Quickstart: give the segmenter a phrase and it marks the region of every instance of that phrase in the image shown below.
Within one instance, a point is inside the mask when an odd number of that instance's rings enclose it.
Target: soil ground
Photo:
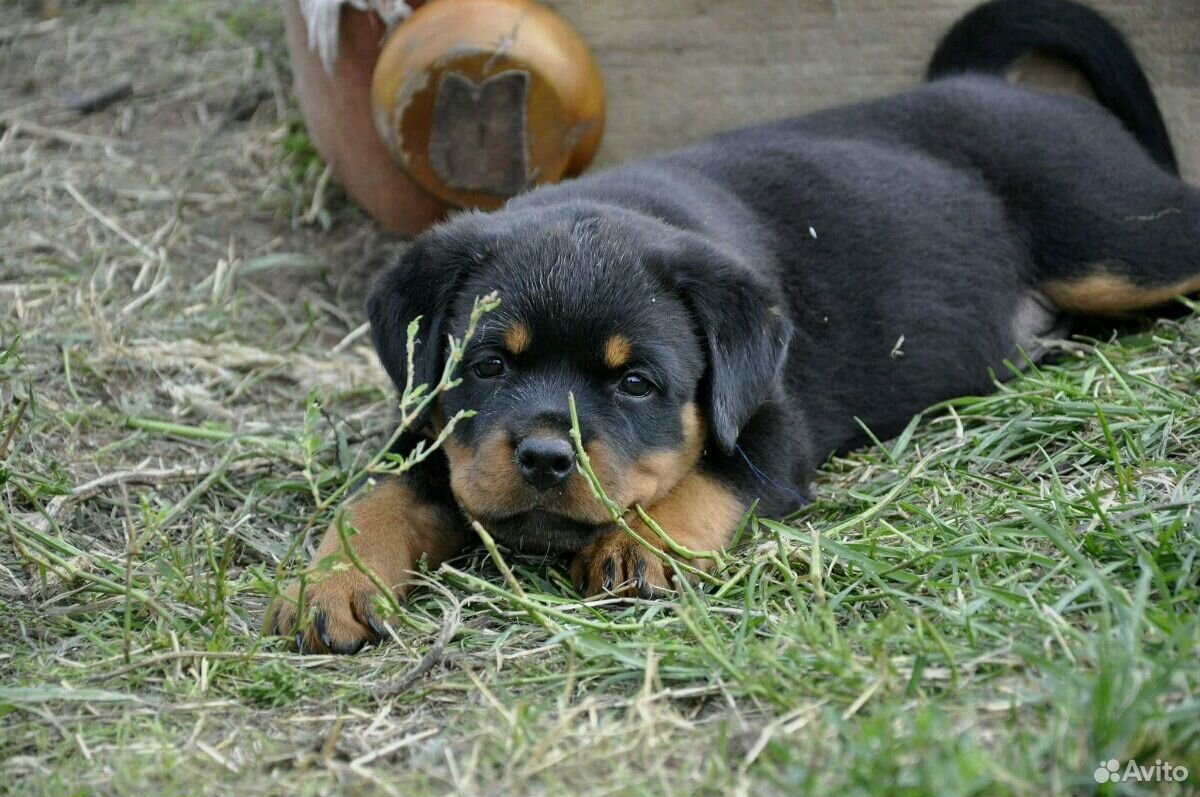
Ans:
[[[329,518],[329,498],[390,434],[392,395],[363,335],[362,295],[372,270],[400,245],[379,235],[323,176],[297,118],[276,6],[220,0],[63,3],[61,16],[43,22],[42,3],[5,1],[0,12],[0,722],[1,792],[15,794],[1074,794],[1193,793],[1200,770],[1200,577],[1198,525],[1200,474],[1200,321],[1191,315],[1064,347],[1059,365],[1033,369],[984,398],[967,398],[927,412],[899,438],[830,462],[817,482],[817,503],[782,522],[753,518],[723,572],[727,585],[652,602],[580,603],[559,562],[503,554],[518,583],[507,582],[486,553],[451,563],[394,618],[395,640],[352,657],[299,656],[259,631],[264,605],[302,566],[313,535]],[[1191,768],[1191,783],[1096,783],[1097,766],[1131,760]],[[70,97],[130,79],[134,94],[88,116],[65,108]]]

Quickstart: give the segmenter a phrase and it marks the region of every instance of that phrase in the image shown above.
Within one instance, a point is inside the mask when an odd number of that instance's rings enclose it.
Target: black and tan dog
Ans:
[[[676,542],[697,552],[724,546],[755,498],[762,514],[784,513],[800,504],[811,473],[828,455],[863,443],[862,423],[882,438],[899,432],[915,413],[943,399],[990,390],[993,378],[1073,317],[1114,315],[1147,308],[1200,286],[1200,192],[1179,180],[1170,143],[1145,76],[1121,36],[1098,15],[1066,0],[1000,0],[977,9],[952,28],[932,62],[929,82],[903,95],[721,134],[697,146],[520,196],[496,214],[465,213],[422,236],[377,282],[368,304],[377,351],[396,384],[437,382],[449,333],[461,337],[474,297],[498,290],[502,303],[468,344],[461,387],[445,394],[441,418],[468,407],[477,414],[458,424],[441,452],[402,478],[381,482],[352,505],[353,545],[362,560],[399,593],[422,556],[433,566],[475,541],[465,518],[477,519],[499,540],[516,549],[567,554],[580,592],[646,596],[671,585],[670,569],[612,522],[578,473],[569,434],[568,392],[576,397],[585,449],[607,493],[623,507],[644,506]],[[304,650],[354,651],[380,633],[370,607],[373,583],[352,567],[317,574],[307,583],[303,623],[292,593],[277,604],[272,629],[295,635]],[[1082,72],[1099,102],[1012,86],[1002,75],[1032,50],[1055,56]],[[419,315],[421,342],[411,375],[406,373],[405,328]],[[316,557],[339,555],[338,535],[329,532]]]

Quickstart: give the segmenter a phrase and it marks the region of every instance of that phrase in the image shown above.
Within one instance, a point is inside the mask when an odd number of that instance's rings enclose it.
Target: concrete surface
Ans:
[[[962,14],[977,4],[972,0],[548,0],[550,4],[575,25],[593,48],[602,67],[608,91],[608,123],[597,166],[601,166],[688,143],[718,130],[897,91],[918,82],[940,35]],[[1091,0],[1091,5],[1106,14],[1127,35],[1150,77],[1172,134],[1185,176],[1200,179],[1200,0]]]

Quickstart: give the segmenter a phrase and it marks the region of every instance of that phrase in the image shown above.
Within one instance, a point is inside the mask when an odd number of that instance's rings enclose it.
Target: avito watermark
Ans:
[[[1097,783],[1120,782],[1185,782],[1189,776],[1189,771],[1186,767],[1174,765],[1166,761],[1158,760],[1152,765],[1141,765],[1135,760],[1128,760],[1124,766],[1116,758],[1101,762],[1094,772],[1094,778]]]

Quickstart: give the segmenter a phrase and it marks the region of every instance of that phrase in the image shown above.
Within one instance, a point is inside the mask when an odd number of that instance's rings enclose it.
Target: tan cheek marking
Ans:
[[[1076,280],[1059,280],[1043,283],[1040,288],[1059,308],[1072,312],[1103,314],[1117,314],[1144,309],[1166,302],[1175,297],[1200,290],[1200,275],[1165,286],[1150,288],[1136,287],[1124,276],[1105,273],[1098,273]]]
[[[475,450],[462,444],[451,435],[443,444],[449,461],[452,491],[460,505],[469,513],[481,517],[491,517],[509,514],[524,488],[520,476],[512,465],[512,448],[505,435],[497,433],[486,437]]]
[[[705,442],[705,434],[702,420],[698,409],[694,403],[688,402],[681,411],[681,423],[685,444],[684,449],[692,459],[693,465],[695,460],[699,458]]]
[[[582,522],[598,524],[610,522],[611,516],[608,510],[597,500],[585,478],[579,474],[573,474],[568,481],[564,495],[565,509],[571,517]],[[621,473],[616,465],[616,461],[609,447],[600,441],[592,441],[585,447],[593,471],[607,495],[619,504],[625,483],[625,474]]]
[[[506,349],[513,354],[520,354],[528,348],[532,341],[532,333],[528,326],[522,322],[516,322],[507,328],[503,336],[503,342]]]
[[[634,464],[621,495],[612,497],[625,507],[637,503],[644,506],[656,502],[668,493],[694,468],[700,457],[705,439],[704,429],[699,412],[694,403],[688,403],[681,412],[681,424],[683,432],[682,444],[678,449],[654,452],[638,459]]]
[[[435,439],[443,430],[447,423],[441,396],[435,400],[434,405],[430,414],[428,425],[423,431],[424,436],[430,439]]]
[[[603,354],[605,363],[609,368],[616,369],[623,367],[629,362],[632,354],[632,344],[628,338],[620,334],[615,334],[606,341]]]

